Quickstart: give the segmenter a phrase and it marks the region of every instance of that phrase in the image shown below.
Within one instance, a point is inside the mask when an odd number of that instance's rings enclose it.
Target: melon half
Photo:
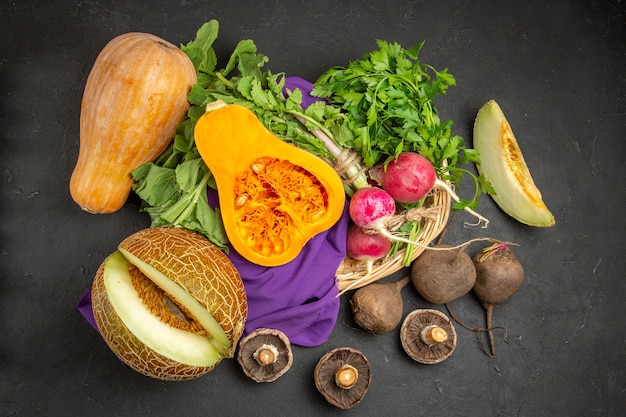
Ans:
[[[98,270],[92,288],[92,304],[96,323],[105,341],[118,358],[135,370],[147,376],[165,380],[186,380],[206,374],[224,358],[233,357],[237,343],[243,332],[247,315],[247,301],[243,284],[238,272],[223,252],[199,234],[184,229],[169,227],[157,227],[140,231],[125,239],[114,253],[107,257]]]

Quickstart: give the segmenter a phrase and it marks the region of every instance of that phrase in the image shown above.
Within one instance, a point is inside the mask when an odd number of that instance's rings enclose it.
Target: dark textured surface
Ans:
[[[626,110],[626,38],[624,6],[620,0],[502,2],[403,1],[385,2],[349,1],[288,2],[158,1],[60,2],[16,0],[0,2],[0,89],[2,182],[0,284],[0,416],[90,415],[94,416],[251,415],[538,416],[626,416],[626,333],[624,297],[626,293],[624,165]],[[544,230],[522,226],[501,213],[488,197],[481,198],[480,211],[492,220],[488,230],[465,226],[466,216],[457,214],[444,239],[452,245],[484,234],[520,244],[515,250],[527,273],[519,294],[495,309],[495,324],[508,327],[508,337],[497,334],[497,359],[482,354],[477,335],[457,325],[459,344],[452,357],[438,365],[419,365],[402,351],[397,331],[375,337],[356,329],[345,297],[336,327],[327,344],[314,348],[295,348],[293,369],[271,384],[257,384],[245,376],[234,360],[226,361],[206,377],[181,384],[155,381],[123,368],[74,308],[102,261],[124,237],[150,223],[132,198],[120,212],[102,217],[82,213],[69,197],[68,180],[77,156],[80,99],[86,78],[98,52],[113,36],[130,31],[147,31],[179,44],[191,40],[202,23],[214,17],[222,24],[217,49],[225,57],[240,39],[251,38],[270,59],[269,68],[315,80],[328,66],[344,64],[375,48],[375,38],[396,41],[408,48],[423,39],[427,41],[420,58],[438,68],[448,67],[459,84],[437,103],[443,117],[455,120],[454,131],[471,141],[471,126],[477,110],[487,99],[496,98],[508,116],[534,178],[557,219],[556,227]],[[316,361],[330,349],[346,345],[363,351],[372,364],[372,383],[366,398],[350,412],[335,409],[317,392],[312,377]],[[471,295],[452,303],[453,311],[466,323],[483,326],[482,308]],[[404,289],[405,311],[428,306],[411,287]]]

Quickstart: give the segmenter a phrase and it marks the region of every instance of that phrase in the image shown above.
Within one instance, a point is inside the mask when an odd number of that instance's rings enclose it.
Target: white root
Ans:
[[[475,242],[488,240],[492,242],[493,238],[475,238],[458,245],[454,246],[446,247],[435,247],[419,243],[419,242],[397,236],[388,231],[386,228],[377,228],[376,230],[377,232],[391,240],[417,246],[426,250],[441,250],[441,251],[458,249],[468,245]]]
[[[349,285],[339,292],[335,297],[339,297],[348,291],[354,288],[363,282],[368,279],[372,272],[373,265],[373,261],[368,261],[367,264],[367,272],[360,278],[354,281]]]
[[[450,196],[455,202],[459,202],[461,200],[458,196],[450,186],[445,182],[437,178],[435,182],[435,187],[443,188]],[[484,226],[481,228],[487,228],[489,221],[488,219],[476,212],[472,209],[468,207],[465,207],[464,210],[471,214],[478,219],[478,223],[472,225],[477,226],[482,222],[484,222]]]

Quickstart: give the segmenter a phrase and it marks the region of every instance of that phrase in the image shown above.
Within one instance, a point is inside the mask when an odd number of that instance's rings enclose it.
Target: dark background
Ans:
[[[0,416],[88,415],[93,416],[195,416],[218,415],[261,416],[316,415],[465,416],[626,416],[626,309],[625,214],[626,55],[625,6],[620,0],[507,2],[503,1],[241,1],[0,1],[1,224],[0,283]],[[515,250],[525,267],[525,280],[518,294],[496,309],[494,324],[508,328],[506,341],[497,333],[497,357],[493,360],[481,352],[478,335],[458,326],[459,346],[449,360],[437,365],[421,365],[409,359],[400,346],[397,330],[381,336],[368,335],[354,325],[345,295],[335,330],[326,344],[313,348],[295,347],[293,369],[272,384],[258,384],[244,376],[235,360],[224,361],[211,373],[194,381],[175,383],[153,380],[121,367],[99,336],[73,307],[90,285],[97,267],[124,237],[150,224],[134,198],[116,214],[97,216],[82,212],[69,197],[68,183],[78,152],[78,122],[82,90],[96,55],[113,36],[129,31],[151,32],[176,44],[189,42],[199,27],[213,17],[222,25],[216,47],[223,60],[241,39],[253,38],[260,52],[270,57],[269,69],[314,80],[329,66],[345,64],[376,48],[375,39],[393,40],[408,48],[426,39],[420,58],[440,69],[448,67],[458,84],[436,103],[443,118],[455,120],[454,131],[471,144],[471,127],[478,108],[488,99],[496,99],[509,119],[536,182],[558,222],[550,230],[527,227],[504,215],[486,195],[480,199],[479,211],[492,220],[487,230],[465,226],[466,215],[456,215],[444,239],[452,245],[484,235],[517,242]],[[342,411],[326,403],[313,384],[313,367],[325,352],[340,345],[359,349],[371,360],[373,378],[366,398],[351,411]],[[483,326],[483,309],[470,294],[452,303],[455,314],[472,325]],[[430,306],[409,286],[403,292],[405,312]]]

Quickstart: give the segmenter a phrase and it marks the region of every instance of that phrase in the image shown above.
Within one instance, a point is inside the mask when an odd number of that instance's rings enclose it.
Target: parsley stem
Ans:
[[[298,120],[301,123],[306,126],[307,121],[315,124],[316,128],[308,131],[315,136],[323,142],[330,153],[336,158],[341,154],[342,150],[334,141],[330,132],[311,118],[306,116],[299,113],[292,112]]]
[[[329,150],[334,156],[338,156],[341,152],[341,150],[338,146],[333,139],[333,134],[326,128],[322,124],[318,123],[315,119],[303,113],[296,111],[291,110],[287,112],[293,115],[304,125],[308,122],[314,125],[316,129],[322,132],[326,137],[326,139],[320,139],[326,143],[327,138],[331,143]],[[335,149],[335,151],[332,150],[331,147]]]
[[[332,139],[332,133],[327,129],[306,115],[294,111],[290,111],[296,118],[301,123],[306,126],[307,121],[315,125],[316,129],[309,130],[309,132],[323,142],[327,149],[335,158],[335,160],[339,159],[343,153],[343,149]],[[351,181],[351,185],[356,189],[369,187],[369,183],[367,177],[359,163],[355,162],[350,164],[350,165],[345,172],[345,176]]]
[[[411,245],[407,245],[403,259],[402,264],[407,267],[409,267],[413,259],[413,254],[415,250],[415,245],[409,244]],[[421,223],[417,222],[412,222],[411,229],[409,235],[409,239],[413,241],[417,239],[417,235],[420,229]]]

